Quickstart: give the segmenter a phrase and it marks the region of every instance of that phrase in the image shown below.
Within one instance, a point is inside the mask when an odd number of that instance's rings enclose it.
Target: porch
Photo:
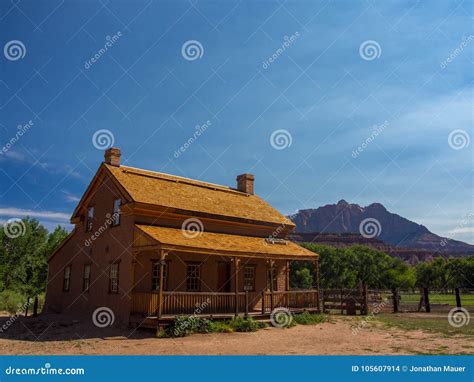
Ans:
[[[291,311],[320,310],[318,290],[293,290],[295,291],[253,292],[224,293],[210,292],[162,292],[161,316],[164,320],[168,316],[185,315],[194,315],[211,317],[218,316],[230,316],[242,314],[253,316],[265,316],[270,314],[274,308],[281,307],[287,308]],[[132,292],[132,314],[139,314],[152,317],[159,317],[160,305],[160,293]]]
[[[194,315],[203,317],[224,318],[240,315],[259,317],[268,316],[276,307],[285,307],[292,311],[314,310],[319,311],[319,288],[318,255],[286,240],[272,242],[265,238],[205,232],[201,232],[193,237],[179,229],[145,226],[137,226],[134,254],[133,281],[134,288],[131,293],[131,301],[130,314],[139,321],[152,320],[162,322],[170,320],[179,315]],[[314,266],[314,289],[304,290],[290,290],[290,261],[311,261]]]

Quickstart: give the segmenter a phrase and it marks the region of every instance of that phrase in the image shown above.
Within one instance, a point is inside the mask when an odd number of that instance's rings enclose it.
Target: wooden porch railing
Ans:
[[[167,315],[193,314],[200,315],[235,313],[235,293],[177,292],[167,292],[163,291],[163,299],[162,314]],[[259,312],[267,314],[271,312],[271,307],[286,307],[290,309],[318,308],[319,295],[317,290],[304,290],[300,291],[274,291],[272,300],[271,292],[239,292],[237,297],[238,303],[238,313],[244,313]],[[159,293],[143,292],[132,292],[132,313],[139,313],[151,316],[155,316],[158,310],[159,298]]]

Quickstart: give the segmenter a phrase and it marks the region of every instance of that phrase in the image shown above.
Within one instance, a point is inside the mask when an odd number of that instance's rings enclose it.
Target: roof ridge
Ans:
[[[138,168],[129,166],[125,166],[121,165],[120,167],[125,174],[130,173],[134,175],[151,177],[161,179],[166,181],[170,181],[187,184],[200,187],[226,192],[233,193],[245,196],[250,196],[250,195],[240,191],[227,186],[217,184],[184,177],[176,175],[155,171]],[[150,174],[144,174],[136,171],[136,170],[148,173]]]

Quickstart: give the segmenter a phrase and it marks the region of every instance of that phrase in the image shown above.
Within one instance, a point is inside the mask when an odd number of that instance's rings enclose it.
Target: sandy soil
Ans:
[[[328,322],[313,326],[305,326],[301,325],[288,329],[269,328],[251,333],[199,334],[185,338],[171,339],[155,339],[152,331],[108,328],[102,329],[76,321],[52,316],[44,316],[40,318],[19,319],[6,331],[0,334],[0,354],[102,354],[106,355],[121,354],[176,354],[180,355],[245,354],[267,355],[272,354],[406,354],[427,353],[440,354],[474,354],[474,338],[461,336],[447,337],[440,334],[417,331],[404,331],[394,328],[388,328],[381,324],[373,322],[354,336],[351,330],[357,322],[355,317],[334,317]]]

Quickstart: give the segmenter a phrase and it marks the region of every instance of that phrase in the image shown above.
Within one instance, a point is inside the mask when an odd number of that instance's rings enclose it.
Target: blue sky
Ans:
[[[343,200],[364,205],[382,202],[389,210],[427,226],[435,233],[474,243],[474,222],[464,218],[473,211],[473,108],[473,2],[282,1],[99,1],[4,1],[0,3],[0,22],[2,54],[0,58],[0,116],[1,156],[0,221],[30,214],[50,227],[68,222],[68,218],[103,158],[103,152],[94,146],[93,137],[98,130],[108,129],[126,164],[232,186],[238,173],[254,172],[256,192],[286,214]],[[177,158],[174,153],[208,120],[211,124]],[[187,43],[192,45],[189,51],[181,49]],[[18,138],[19,124],[25,132]]]

